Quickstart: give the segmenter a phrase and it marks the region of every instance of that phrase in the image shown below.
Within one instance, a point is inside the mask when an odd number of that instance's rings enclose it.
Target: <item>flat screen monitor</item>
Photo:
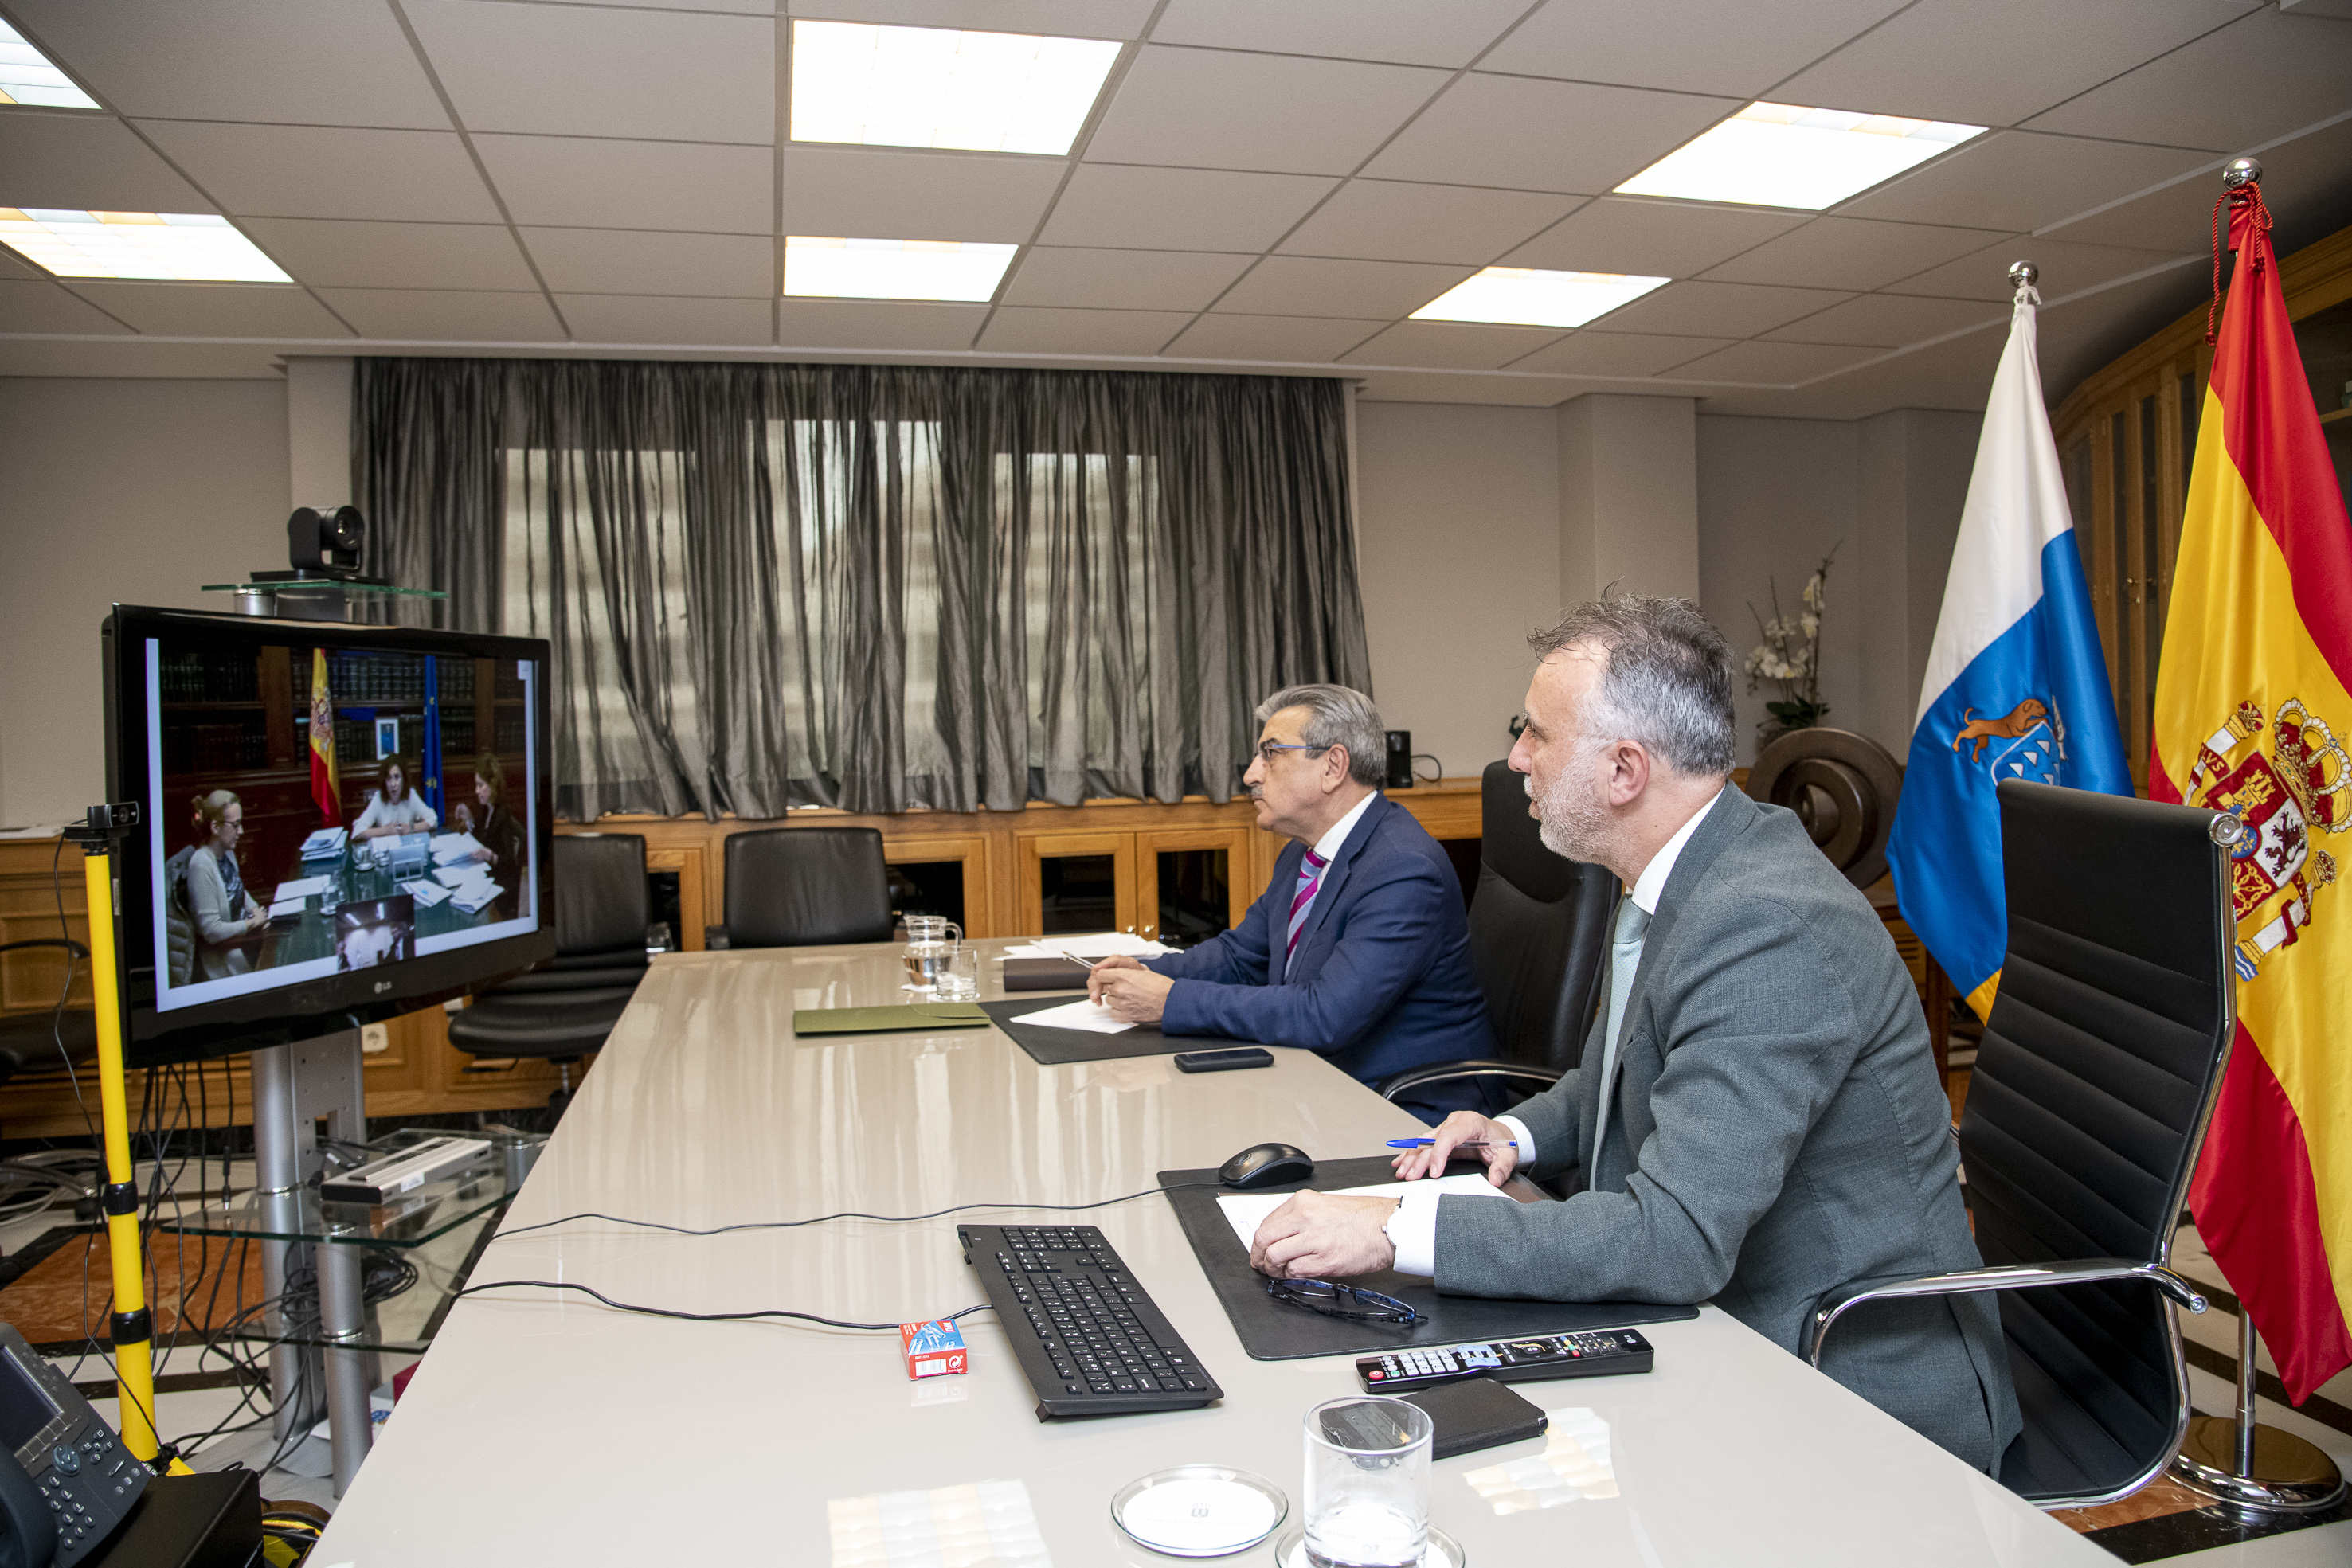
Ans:
[[[553,789],[547,768],[549,650],[544,641],[116,606],[105,625],[109,800],[137,802],[141,820],[119,852],[117,906],[127,1059],[135,1066],[181,1061],[315,1038],[445,1001],[521,972],[554,954],[550,869]]]

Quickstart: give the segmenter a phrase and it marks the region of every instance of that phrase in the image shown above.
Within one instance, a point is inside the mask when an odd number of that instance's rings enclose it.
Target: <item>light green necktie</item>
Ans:
[[[1609,1010],[1592,1151],[1584,1164],[1588,1186],[1597,1180],[1599,1157],[1611,1124],[1620,1035],[1631,986],[1637,971],[1651,915],[1635,903],[1629,891],[1621,903],[1613,930]]]

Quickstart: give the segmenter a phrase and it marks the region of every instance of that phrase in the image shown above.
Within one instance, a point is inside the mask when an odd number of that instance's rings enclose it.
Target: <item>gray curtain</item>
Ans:
[[[370,526],[370,565],[405,585],[443,589],[448,600],[394,612],[413,622],[546,637],[552,646],[558,809],[583,821],[613,810],[774,817],[794,804],[862,810],[1017,809],[1028,799],[1232,797],[1256,735],[1250,710],[1267,692],[1298,681],[1370,686],[1348,505],[1343,392],[1331,380],[850,366],[362,359],[355,369],[354,487]]]

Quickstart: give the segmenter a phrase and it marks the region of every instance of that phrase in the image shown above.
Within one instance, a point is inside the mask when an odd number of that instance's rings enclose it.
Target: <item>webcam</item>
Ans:
[[[299,574],[349,579],[358,576],[365,534],[364,520],[356,507],[345,505],[333,507],[302,507],[295,509],[287,522],[289,564]]]

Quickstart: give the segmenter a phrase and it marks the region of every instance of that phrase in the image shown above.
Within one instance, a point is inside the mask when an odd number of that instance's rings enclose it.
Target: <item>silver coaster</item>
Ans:
[[[1467,1559],[1464,1550],[1450,1535],[1433,1525],[1429,1530],[1421,1568],[1464,1568]],[[1276,1563],[1278,1568],[1312,1568],[1306,1551],[1304,1526],[1292,1526],[1276,1544]]]
[[[1192,1464],[1154,1472],[1128,1484],[1113,1499],[1111,1510],[1115,1522],[1128,1536],[1154,1552],[1182,1557],[1227,1556],[1255,1545],[1276,1531],[1288,1512],[1286,1495],[1262,1478],[1230,1467]]]

